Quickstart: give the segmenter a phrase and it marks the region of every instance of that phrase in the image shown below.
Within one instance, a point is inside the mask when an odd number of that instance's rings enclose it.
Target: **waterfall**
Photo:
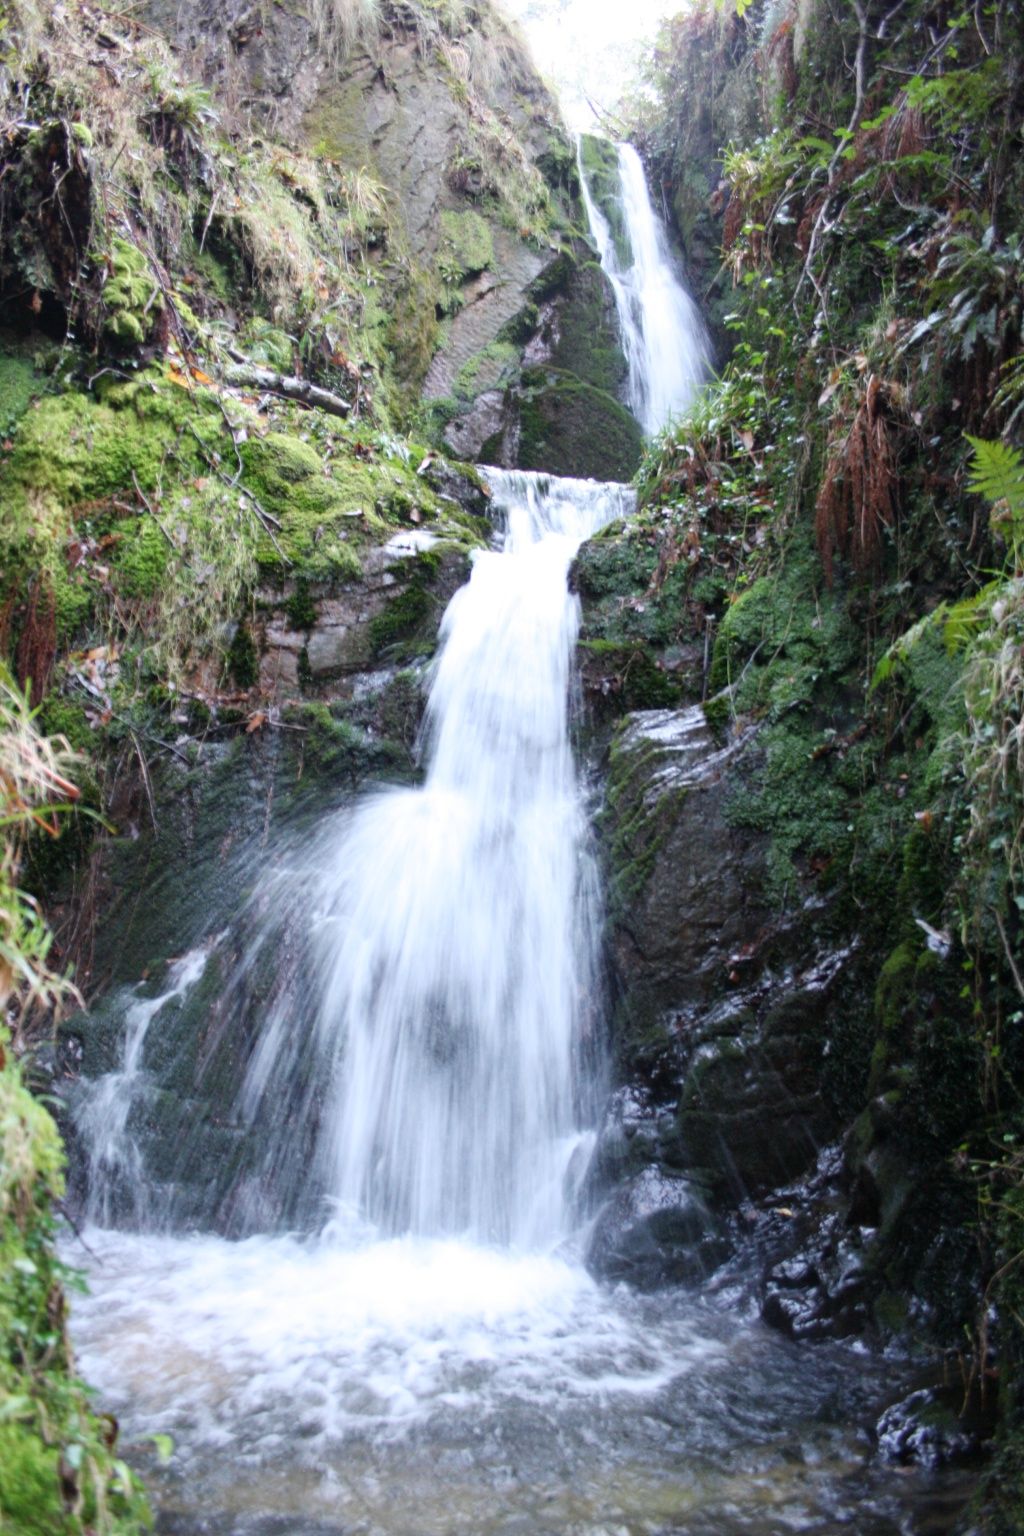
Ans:
[[[608,221],[592,196],[580,158],[581,181],[586,209],[603,268],[613,289],[628,368],[627,403],[646,433],[651,436],[688,408],[707,375],[709,364],[708,338],[696,306],[680,280],[663,224],[654,212],[640,157],[630,144],[617,145],[621,208],[629,247],[628,253],[617,245]]]
[[[162,1530],[188,1536],[342,1536],[353,1532],[435,1536],[689,1531],[695,1536],[748,1536],[753,1531],[922,1530],[864,1460],[865,1403],[878,1399],[881,1363],[822,1342],[795,1372],[791,1341],[764,1331],[741,1286],[702,1297],[674,1287],[651,1295],[598,1283],[579,1260],[577,1183],[594,1121],[597,899],[570,739],[572,657],[579,613],[566,576],[579,541],[633,508],[631,489],[487,470],[501,522],[499,548],[480,552],[445,617],[427,705],[423,786],[378,792],[254,855],[251,894],[232,921],[123,1000],[123,1045],[116,1069],[84,1088],[74,1115],[94,1181],[89,1217],[131,1228],[89,1226],[67,1256],[89,1267],[92,1293],[76,1298],[72,1323],[78,1363],[131,1444],[171,1439],[172,1465],[144,1464]],[[248,1208],[231,1241],[175,1208],[175,1187],[202,1137],[188,1073],[169,1091],[162,1067],[179,1015],[194,1008],[193,1059],[222,1082],[243,1069],[235,1105],[217,1103],[193,1179],[234,1181],[228,1206]],[[691,1222],[693,1212],[660,1202],[676,1180],[647,1173],[631,1181],[630,1207],[642,1221]],[[641,1133],[613,1154],[642,1167],[652,1150]],[[183,1101],[180,1123],[154,1128],[175,1093]]]
[[[79,1089],[73,1113],[88,1163],[87,1213],[91,1219],[160,1228],[212,1223],[244,1234],[300,1225],[348,1234],[362,1222],[381,1234],[458,1235],[532,1250],[565,1236],[574,1219],[567,1191],[582,1162],[581,1140],[594,1124],[597,886],[570,744],[569,717],[579,600],[568,590],[568,567],[581,541],[635,505],[629,487],[490,470],[497,546],[477,553],[469,582],[454,596],[442,623],[421,738],[426,770],[423,787],[381,790],[322,820],[313,833],[261,856],[252,873],[252,897],[227,933],[172,965],[159,997],[126,994],[119,1068]],[[200,1020],[208,1071],[220,1072],[217,1039],[244,1043],[245,1062],[235,1101],[223,1116],[231,1149],[206,1205],[195,1201],[195,1105],[186,1094],[166,1095],[152,1070],[177,1002],[194,985],[210,957],[218,976],[216,1019]],[[151,1100],[163,1121],[146,1158]]]
[[[186,994],[202,976],[208,954],[202,947],[186,954],[169,965],[165,989],[156,997],[131,999],[125,1009],[119,1066],[90,1085],[78,1103],[75,1117],[77,1130],[88,1155],[87,1214],[90,1220],[111,1223],[119,1210],[129,1210],[136,1221],[144,1219],[147,1183],[143,1150],[139,1143],[137,1126],[132,1123],[133,1113],[149,1091],[150,1081],[143,1067],[143,1054],[150,1027],[166,1005]]]
[[[594,990],[594,881],[585,852],[585,827],[570,749],[566,712],[579,607],[567,584],[568,565],[580,542],[633,501],[627,488],[487,471],[506,524],[502,549],[478,554],[469,583],[454,597],[441,626],[442,647],[429,697],[426,728],[428,769],[423,789],[383,793],[364,804],[343,836],[324,902],[326,958],[318,1023],[334,1083],[321,1139],[326,1185],[337,1200],[390,1231],[455,1232],[530,1246],[557,1236],[562,1224],[562,1184],[587,1091],[579,1060]]]

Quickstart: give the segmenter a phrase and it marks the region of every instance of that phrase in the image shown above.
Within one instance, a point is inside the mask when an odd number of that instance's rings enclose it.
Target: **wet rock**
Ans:
[[[464,511],[476,517],[486,518],[490,515],[491,492],[477,471],[466,463],[453,463],[440,457],[429,461],[421,471],[423,478],[440,496],[458,504]]]
[[[802,1251],[774,1266],[767,1274],[761,1312],[764,1323],[795,1339],[814,1340],[843,1338],[862,1333],[869,1321],[865,1292],[865,1272],[861,1262],[852,1263],[837,1277],[831,1273],[828,1252],[817,1252]]]
[[[572,477],[627,482],[638,468],[642,451],[642,434],[633,416],[611,393],[587,383],[574,374],[550,366],[525,371],[518,396],[519,438],[517,464],[524,469],[542,470]]]
[[[671,1175],[652,1165],[621,1185],[597,1216],[585,1256],[589,1269],[601,1278],[627,1281],[644,1289],[672,1283],[699,1284],[726,1255],[728,1247],[714,1223],[699,1186],[689,1178]]]
[[[491,389],[485,391],[474,399],[470,407],[450,422],[445,430],[444,439],[447,446],[461,457],[468,459],[482,459],[504,465],[512,461],[512,455],[504,448],[484,453],[485,444],[496,445],[504,440],[509,426],[504,390]]]
[[[630,1013],[641,1025],[687,1003],[705,1000],[729,977],[733,953],[755,942],[767,916],[755,893],[763,853],[756,840],[738,834],[727,824],[722,803],[725,774],[745,744],[745,737],[720,748],[714,740],[699,706],[681,710],[644,710],[627,717],[613,743],[603,830],[608,854],[613,917],[612,944],[617,971],[630,995]]]
[[[822,1086],[830,1009],[855,952],[820,946],[805,912],[771,919],[763,900],[765,848],[760,839],[730,825],[726,811],[729,784],[757,747],[756,732],[748,729],[722,745],[715,740],[700,708],[649,710],[627,716],[613,741],[603,833],[610,875],[611,947],[621,993],[614,1023],[621,1080],[641,1091],[645,1128],[631,1133],[649,1143],[648,1154],[667,1170],[698,1171],[714,1205],[724,1209],[760,1198],[814,1169],[820,1148],[836,1134],[835,1112]],[[628,1177],[636,1162],[628,1156],[627,1122],[608,1120],[598,1145],[597,1164],[607,1178]],[[832,1298],[838,1277],[821,1281]]]
[[[977,1428],[959,1417],[950,1402],[944,1400],[942,1394],[930,1389],[920,1389],[888,1408],[877,1423],[878,1453],[885,1460],[903,1465],[916,1464],[933,1469],[963,1461],[978,1454],[981,1443]]]
[[[437,537],[428,531],[415,529],[393,536],[386,544],[368,549],[363,556],[363,576],[361,581],[306,583],[303,588],[305,628],[295,627],[292,617],[296,606],[295,583],[260,590],[257,597],[264,613],[259,630],[259,680],[262,693],[274,701],[294,697],[312,686],[328,699],[339,691],[334,686],[367,670],[380,655],[384,640],[420,638],[425,654],[432,649],[440,619],[455,590],[467,579],[469,567],[466,549],[442,542],[434,555]]]

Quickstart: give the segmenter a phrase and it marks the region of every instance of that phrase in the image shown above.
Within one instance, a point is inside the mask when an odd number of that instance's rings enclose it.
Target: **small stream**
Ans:
[[[578,1196],[600,1103],[598,908],[587,831],[569,745],[567,704],[578,609],[565,575],[578,541],[624,507],[625,489],[495,472],[504,549],[482,555],[448,612],[429,705],[425,785],[371,794],[290,849],[253,911],[239,914],[238,968],[251,971],[278,942],[281,908],[306,908],[308,932],[290,983],[267,999],[224,1120],[259,1143],[259,1192],[240,1240],[189,1231],[165,1148],[191,1144],[189,1109],[156,1158],[146,1140],[168,1020],[231,936],[220,932],[170,966],[160,996],[126,1006],[120,1069],[81,1087],[73,1111],[90,1170],[85,1256],[92,1290],[72,1318],[81,1368],[137,1446],[156,1433],[173,1437],[170,1465],[146,1468],[164,1536],[506,1536],[653,1536],[657,1533],[945,1532],[964,1493],[959,1481],[886,1467],[875,1458],[870,1429],[905,1385],[903,1371],[855,1346],[796,1347],[768,1330],[730,1293],[643,1295],[597,1284],[581,1261],[589,1214]],[[269,1190],[300,1229],[258,1228]]]

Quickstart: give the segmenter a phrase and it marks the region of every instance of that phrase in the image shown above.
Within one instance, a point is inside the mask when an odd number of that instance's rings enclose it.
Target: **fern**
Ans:
[[[992,523],[999,527],[1006,541],[1010,565],[1019,572],[1024,561],[1024,453],[1001,440],[980,439],[967,435],[973,454],[968,480],[968,489],[984,496],[992,505]]]
[[[969,489],[984,496],[992,503],[1006,503],[1014,525],[1024,518],[1024,453],[1002,441],[982,439],[968,435],[967,440],[974,451],[968,481]]]

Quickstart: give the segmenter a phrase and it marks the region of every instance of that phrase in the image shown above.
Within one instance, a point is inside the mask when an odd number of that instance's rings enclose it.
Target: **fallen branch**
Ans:
[[[339,396],[296,376],[283,375],[270,370],[249,365],[239,365],[226,369],[225,382],[239,387],[256,389],[280,395],[343,417],[350,413],[351,405]]]

